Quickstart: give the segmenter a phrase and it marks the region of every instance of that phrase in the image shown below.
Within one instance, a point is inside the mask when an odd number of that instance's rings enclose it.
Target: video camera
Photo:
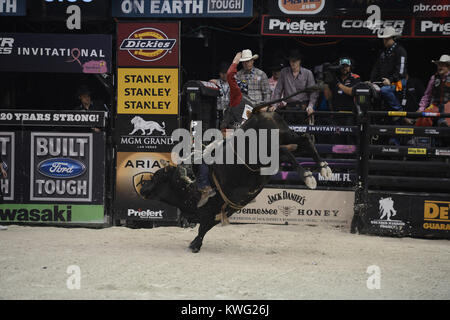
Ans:
[[[340,75],[340,66],[338,65],[333,64],[329,63],[323,63],[322,65],[316,66],[314,70],[315,78],[317,81],[321,80],[329,85],[332,85],[336,83],[338,78]]]

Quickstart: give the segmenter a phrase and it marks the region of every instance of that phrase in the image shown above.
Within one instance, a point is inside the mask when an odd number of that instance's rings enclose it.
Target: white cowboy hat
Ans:
[[[436,64],[441,63],[445,63],[449,65],[450,65],[450,56],[445,54],[441,56],[439,60],[432,60],[432,62]]]
[[[242,51],[242,55],[240,61],[241,62],[249,61],[250,60],[254,60],[258,59],[259,56],[257,54],[253,55],[252,56],[252,51],[248,49],[246,49]]]
[[[389,26],[382,29],[380,29],[378,33],[378,38],[384,38],[397,37],[402,35],[396,31],[396,29],[390,26]]]

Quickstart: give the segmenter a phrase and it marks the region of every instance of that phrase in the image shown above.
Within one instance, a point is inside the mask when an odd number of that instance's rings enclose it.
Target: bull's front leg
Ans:
[[[328,163],[322,160],[309,134],[304,134],[302,135],[297,135],[297,137],[295,140],[299,147],[306,150],[313,155],[312,156],[312,157],[316,163],[321,175],[327,180],[328,180],[332,178],[332,170],[329,168]]]
[[[298,163],[294,156],[294,155],[289,151],[294,149],[293,145],[286,145],[280,147],[280,158],[283,157],[290,163],[291,163],[294,168],[298,173],[300,177],[304,182],[307,187],[311,189],[315,189],[317,186],[317,182],[313,175],[311,171],[307,171],[300,165]]]
[[[203,241],[203,239],[206,233],[213,227],[217,224],[219,223],[219,221],[215,221],[215,216],[211,216],[210,218],[209,215],[207,219],[202,219],[200,223],[198,234],[196,238],[190,243],[189,248],[193,253],[197,253],[200,251]]]

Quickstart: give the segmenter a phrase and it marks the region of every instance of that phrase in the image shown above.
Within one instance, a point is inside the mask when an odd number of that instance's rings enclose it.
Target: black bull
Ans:
[[[197,237],[190,243],[189,248],[194,252],[198,252],[201,248],[204,236],[215,225],[225,220],[256,197],[270,180],[271,175],[261,175],[260,170],[264,165],[259,162],[250,165],[246,156],[245,164],[215,164],[209,165],[210,183],[215,185],[217,191],[215,196],[210,198],[204,206],[197,208],[197,204],[201,196],[190,166],[180,165],[178,167],[168,166],[157,171],[153,176],[152,180],[143,181],[141,191],[142,197],[161,201],[179,208],[182,215],[190,222],[200,223]],[[302,178],[308,187],[315,188],[315,180],[310,171],[305,171],[297,162],[294,156],[289,150],[294,145],[299,149],[309,151],[323,175],[327,177],[331,176],[331,172],[326,163],[322,161],[308,134],[299,135],[291,130],[283,119],[275,112],[256,112],[240,127],[245,131],[249,129],[279,129],[279,149],[280,161],[289,162]],[[248,155],[249,145],[246,139],[245,154]],[[259,146],[259,135],[257,136]],[[226,141],[222,145],[223,149]]]

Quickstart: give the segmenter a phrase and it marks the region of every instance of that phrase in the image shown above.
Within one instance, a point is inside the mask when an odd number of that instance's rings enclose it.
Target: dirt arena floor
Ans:
[[[194,254],[187,250],[187,246],[197,233],[197,228],[162,227],[151,229],[131,229],[123,227],[114,227],[102,229],[11,226],[7,230],[0,232],[0,299],[180,299],[235,299],[239,300],[256,299],[443,299],[450,299],[450,241],[403,238],[390,238],[351,234],[346,230],[330,227],[234,224],[225,227],[217,226],[207,234],[201,253]],[[380,284],[379,288],[369,289],[366,281],[375,274],[367,272],[369,265],[379,269],[379,283],[372,278],[370,284]],[[73,281],[73,269],[76,265],[80,272],[80,282]],[[72,287],[79,282],[79,289]]]

